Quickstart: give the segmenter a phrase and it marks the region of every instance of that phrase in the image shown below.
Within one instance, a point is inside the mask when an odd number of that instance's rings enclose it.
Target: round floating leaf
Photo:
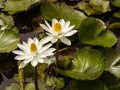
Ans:
[[[105,52],[105,57],[106,55],[105,59],[106,63],[106,70],[108,71],[117,77],[120,78],[120,52],[118,52],[112,49],[107,49]]]
[[[12,16],[4,13],[0,13],[0,18],[4,19],[5,23],[5,24],[10,25],[14,25],[14,21]]]
[[[3,10],[8,12],[10,14],[14,14],[20,12],[26,11],[30,8],[34,6],[32,5],[39,4],[41,0],[8,0],[5,2],[5,6]]]
[[[87,15],[100,14],[104,13],[111,10],[110,8],[109,1],[105,0],[89,0],[88,2],[84,1],[80,1],[77,5],[79,9],[80,7],[80,10],[83,10]]]
[[[105,65],[104,57],[102,53],[94,49],[83,48],[85,49],[81,49],[74,57],[74,60],[72,60],[72,64],[71,68],[62,70],[57,68],[54,68],[56,71],[57,72],[65,76],[69,77],[73,79],[82,80],[93,80],[99,77],[102,73],[104,71]]]
[[[105,30],[105,28],[106,28],[104,23],[100,20],[95,18],[93,18],[89,17],[91,18],[86,18],[81,24],[78,34],[79,34],[79,40],[83,43],[85,44],[96,45],[107,47],[112,47],[117,41],[117,39],[115,35],[111,32],[109,30]]]
[[[41,10],[42,15],[48,20],[50,20],[50,21],[54,18],[58,19],[58,20],[62,18],[66,20],[71,21],[71,24],[75,25],[75,28],[79,28],[79,27],[81,23],[86,17],[83,13],[79,11],[74,9],[70,6],[65,5],[67,4],[61,3],[46,3],[42,4],[40,8]]]
[[[35,85],[33,83],[29,83],[25,85],[25,90],[35,90]]]
[[[120,18],[120,11],[118,11],[114,13],[113,12],[113,16],[117,18]]]
[[[65,80],[66,79],[62,78],[58,77],[60,78],[56,77],[50,76],[52,77],[47,77],[46,79],[46,83],[47,85],[52,87],[56,89],[54,90],[62,90],[60,89],[64,88],[65,84]]]
[[[7,86],[5,90],[19,90],[19,85],[15,83],[12,83],[8,88]]]
[[[109,90],[107,86],[100,80],[88,81],[81,81],[73,80],[72,83],[71,83],[63,90]]]
[[[0,53],[4,53],[9,52],[17,48],[17,44],[19,43],[19,36],[17,28],[13,26],[9,26],[6,30],[0,30]]]
[[[113,5],[117,7],[120,7],[120,0],[110,0]]]

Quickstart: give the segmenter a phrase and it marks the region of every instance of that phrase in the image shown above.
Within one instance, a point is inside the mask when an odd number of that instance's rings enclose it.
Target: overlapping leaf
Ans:
[[[86,17],[83,13],[74,9],[70,6],[67,5],[63,3],[46,3],[41,5],[41,10],[42,14],[46,19],[51,21],[54,17],[55,18],[59,20],[59,19],[63,18],[63,19],[71,21],[71,24],[75,25],[75,28],[79,28],[79,27],[81,23]]]
[[[118,52],[112,49],[109,49],[105,51],[106,59],[105,57],[106,65],[106,70],[110,72],[116,76],[116,77],[120,78],[120,52]]]
[[[7,29],[2,31],[0,29],[0,53],[4,53],[9,52],[15,49],[16,47],[17,49],[17,45],[19,41],[19,36],[17,28],[13,26],[9,26]]]
[[[56,68],[55,69],[57,72],[65,76],[69,77],[73,79],[82,80],[93,80],[97,78],[101,75],[104,70],[105,65],[104,58],[104,57],[101,52],[97,51],[98,50],[83,48],[85,49],[81,49],[74,57],[74,61],[73,59],[71,68],[63,70]]]
[[[113,5],[117,7],[120,7],[120,0],[110,0]]]
[[[87,15],[97,14],[101,14],[111,10],[110,7],[109,1],[105,0],[89,0],[88,2],[84,1],[79,2],[77,6],[78,6],[79,9],[84,11]]]
[[[34,5],[39,4],[41,0],[8,0],[5,2],[5,6],[3,10],[6,11],[10,14],[14,14],[20,12],[26,11],[32,7]]]
[[[86,44],[95,45],[107,47],[111,47],[117,42],[117,38],[116,37],[113,33],[108,30],[105,30],[105,28],[106,28],[104,23],[100,20],[95,18],[93,18],[89,17],[91,18],[86,18],[81,24],[78,34],[79,34],[79,39],[82,43]]]

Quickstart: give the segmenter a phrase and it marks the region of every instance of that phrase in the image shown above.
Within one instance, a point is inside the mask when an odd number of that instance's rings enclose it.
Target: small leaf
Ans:
[[[0,18],[4,19],[4,20],[7,26],[8,25],[14,25],[14,21],[12,16],[4,13],[0,13]]]
[[[110,0],[113,5],[117,7],[120,7],[120,0]]]
[[[98,51],[94,49],[90,49],[84,48],[85,49],[81,49],[77,54],[75,54],[73,62],[72,60],[72,64],[71,68],[66,69],[62,70],[63,69],[54,68],[56,72],[60,73],[62,75],[69,77],[73,79],[82,80],[93,80],[97,78],[101,75],[104,70],[105,65],[104,58],[104,57],[101,52]]]
[[[114,13],[113,12],[113,16],[117,18],[120,18],[120,11],[118,11]]]
[[[33,83],[29,83],[25,85],[25,90],[35,90],[35,85]]]
[[[109,90],[107,86],[100,80],[88,81],[80,81],[74,80],[63,90]]]
[[[112,29],[120,29],[120,22],[118,22],[110,24],[109,28]]]
[[[19,85],[15,83],[12,83],[11,86],[5,88],[7,89],[4,90],[19,90]]]
[[[18,44],[20,39],[19,36],[17,28],[13,26],[9,26],[7,29],[2,31],[0,29],[0,53],[10,52],[15,49],[17,48],[17,44]]]
[[[77,10],[75,10],[70,6],[65,5],[67,4],[61,3],[46,3],[42,4],[40,8],[41,10],[42,15],[48,20],[50,20],[50,21],[54,18],[58,19],[58,20],[62,18],[66,20],[71,21],[71,25],[75,25],[75,28],[79,28],[79,27],[81,23],[86,17],[87,16],[83,15],[85,14]]]
[[[113,74],[117,77],[120,78],[120,52],[118,52],[112,49],[107,49],[105,52],[106,59],[105,57],[106,65],[106,70]]]
[[[65,82],[64,78],[59,78],[51,76],[52,77],[47,77],[46,81],[47,85],[52,87],[56,89],[54,90],[60,90],[65,86]]]
[[[85,44],[96,45],[94,46],[99,45],[97,46],[111,47],[117,42],[117,38],[116,37],[113,33],[108,30],[105,30],[105,28],[106,28],[104,23],[100,20],[95,18],[93,18],[89,17],[91,18],[86,18],[81,24],[78,34],[79,34],[79,40],[83,43]]]
[[[3,10],[4,11],[6,11],[10,14],[14,14],[20,12],[26,11],[31,8],[33,7],[33,5],[39,4],[41,0],[8,0],[5,2],[5,6]]]
[[[78,6],[79,9],[84,11],[87,15],[99,14],[104,13],[111,10],[110,8],[109,1],[103,0],[98,0],[100,1],[96,0],[89,0],[88,2],[84,1],[79,2],[77,6]]]

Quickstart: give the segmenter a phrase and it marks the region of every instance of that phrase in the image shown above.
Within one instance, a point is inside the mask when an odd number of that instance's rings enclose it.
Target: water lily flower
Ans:
[[[71,45],[71,41],[67,38],[65,37],[71,36],[76,33],[77,33],[77,30],[73,30],[73,29],[75,25],[71,25],[70,27],[70,21],[65,22],[65,20],[64,19],[60,19],[58,22],[58,20],[54,18],[52,21],[52,25],[50,27],[50,24],[46,21],[45,20],[45,24],[40,24],[41,27],[46,31],[48,32],[45,34],[49,35],[43,39],[48,39],[53,43],[57,42],[59,40],[65,44],[67,45]]]
[[[28,39],[28,43],[24,42],[22,43],[24,44],[18,44],[18,46],[20,50],[14,50],[13,53],[18,55],[14,58],[17,60],[23,60],[19,66],[19,68],[23,68],[24,67],[29,63],[31,62],[31,65],[34,67],[36,67],[38,63],[44,63],[51,64],[49,63],[54,62],[52,61],[54,60],[50,61],[52,59],[47,60],[49,59],[47,58],[53,55],[54,55],[55,48],[51,48],[52,44],[53,43],[48,43],[48,41],[41,39],[40,41],[36,38],[33,39],[29,38]]]

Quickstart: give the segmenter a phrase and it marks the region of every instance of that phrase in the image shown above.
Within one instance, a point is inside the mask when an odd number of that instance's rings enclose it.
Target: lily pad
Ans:
[[[72,63],[71,68],[65,69],[63,70],[58,68],[54,68],[56,72],[61,74],[62,75],[69,77],[73,79],[80,80],[93,80],[97,78],[101,75],[104,70],[105,66],[104,57],[102,53],[94,49],[84,48],[82,49],[76,54],[75,55],[73,61],[72,59]]]
[[[118,52],[113,49],[107,49],[105,52],[106,59],[105,57],[106,65],[106,69],[104,69],[108,71],[117,77],[120,78],[120,52]]]
[[[84,13],[81,12],[72,8],[72,7],[67,5],[64,3],[45,3],[43,4],[42,4],[40,8],[41,10],[42,15],[46,18],[44,19],[50,20],[50,21],[54,18],[58,19],[58,20],[62,18],[66,20],[71,21],[71,24],[76,26],[74,27],[78,29],[81,23],[86,17],[84,14]]]
[[[104,23],[105,22],[103,22],[100,20],[95,18],[89,17],[91,18],[86,18],[81,24],[78,34],[79,35],[79,39],[82,43],[91,45],[100,46],[107,47],[111,47],[117,42],[117,38],[116,37],[111,31],[107,30],[106,31],[106,27]]]
[[[13,14],[21,12],[26,11],[31,8],[35,5],[37,4],[37,5],[42,1],[40,0],[8,0],[4,3],[5,5],[5,6],[3,10],[3,11],[7,11],[9,14]]]
[[[9,26],[6,30],[2,30],[2,32],[0,29],[0,53],[6,53],[10,52],[15,49],[17,48],[17,44],[18,44],[20,39],[19,36],[18,29],[17,28],[13,26]]]
[[[120,7],[120,0],[110,0],[113,5],[117,7]]]

